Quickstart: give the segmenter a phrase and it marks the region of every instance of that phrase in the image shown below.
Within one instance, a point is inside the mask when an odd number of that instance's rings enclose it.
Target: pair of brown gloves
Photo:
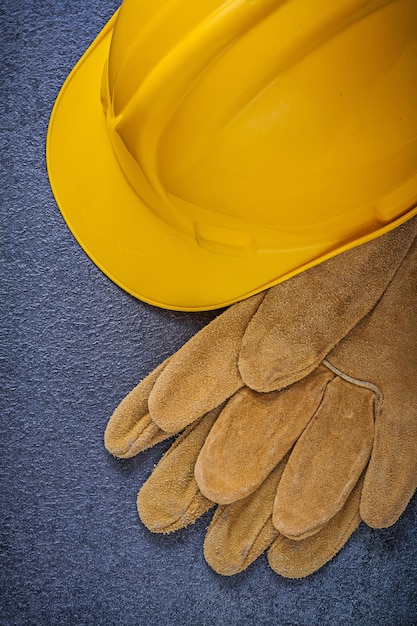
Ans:
[[[166,533],[188,526],[211,507],[217,506],[204,543],[205,559],[216,572],[227,576],[242,571],[267,549],[271,569],[291,579],[308,575],[334,557],[362,521],[377,529],[394,524],[406,507],[417,486],[417,217],[382,237],[333,258],[309,270],[229,308],[156,369],[125,398],[110,419],[105,435],[105,446],[114,455],[125,459],[183,430],[138,493],[138,511],[143,523],[153,532]]]

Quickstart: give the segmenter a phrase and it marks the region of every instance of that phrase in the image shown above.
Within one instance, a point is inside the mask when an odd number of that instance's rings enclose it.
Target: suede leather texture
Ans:
[[[195,332],[208,323],[217,313],[176,313],[156,309],[137,301],[109,281],[84,254],[65,225],[51,193],[45,167],[45,137],[52,104],[69,71],[119,4],[111,0],[3,0],[0,6],[1,50],[0,78],[1,134],[0,208],[2,220],[1,307],[2,332],[1,409],[2,432],[0,461],[1,515],[0,626],[136,626],[212,626],[411,625],[417,622],[417,500],[415,496],[395,527],[376,531],[362,525],[333,561],[305,580],[284,580],[269,569],[265,554],[242,573],[230,578],[217,575],[204,562],[203,543],[210,512],[190,528],[171,535],[153,535],[141,524],[136,511],[136,493],[171,442],[164,442],[132,459],[116,460],[104,450],[103,433],[108,420],[118,403],[144,376],[183,345]]]
[[[243,571],[273,543],[267,559],[275,573],[295,579],[312,573],[333,558],[360,524],[359,508],[366,513],[363,520],[376,529],[392,525],[404,511],[416,486],[416,413],[415,406],[417,302],[416,264],[417,258],[415,218],[384,236],[340,255],[269,290],[261,301],[261,294],[230,307],[134,388],[117,408],[106,427],[105,447],[117,457],[125,458],[161,441],[163,433],[156,424],[177,424],[177,432],[196,414],[206,414],[189,427],[165,454],[139,492],[137,513],[151,532],[171,532],[195,522],[211,505],[207,499],[220,504],[208,529],[203,550],[208,563],[218,574],[231,575]],[[279,368],[287,379],[296,363],[296,372],[309,370],[304,365],[318,360],[312,348],[316,345],[343,370],[339,346],[350,352],[349,367],[372,367],[366,380],[377,382],[379,388],[345,375],[328,361],[285,389],[263,393],[243,388],[239,355],[253,329],[251,322],[262,314],[263,303],[274,291],[275,317],[281,328],[274,342]],[[246,350],[245,375],[257,370],[258,381],[269,380],[275,366],[252,341],[253,351]],[[356,486],[368,462],[372,480],[365,469],[366,498]],[[295,446],[287,461],[267,476],[295,441]],[[298,539],[297,545],[278,537],[273,526],[287,538]],[[300,297],[310,314],[306,319],[301,316]],[[344,331],[347,336],[332,349],[336,336]],[[387,287],[382,296],[376,285],[385,279]],[[225,391],[235,394],[219,407]],[[270,305],[265,325],[271,324],[273,310]],[[288,289],[295,281],[298,286],[288,298]],[[264,329],[258,318],[255,335]],[[271,500],[273,482],[278,493]],[[369,312],[369,297],[376,306]],[[344,312],[340,316],[332,315],[336,309]],[[380,445],[384,439],[394,445]]]

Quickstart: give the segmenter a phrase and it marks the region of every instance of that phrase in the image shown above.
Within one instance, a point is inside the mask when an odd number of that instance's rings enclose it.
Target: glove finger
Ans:
[[[302,578],[314,573],[334,557],[341,549],[360,524],[359,505],[363,480],[360,479],[351,493],[344,506],[318,533],[298,541],[279,535],[272,545],[268,552],[268,560],[271,568],[277,573],[286,578]]]
[[[362,517],[366,524],[374,528],[386,528],[396,523],[400,516],[404,511],[417,488],[417,408],[415,404],[407,413],[402,413],[397,409],[390,412],[382,410],[376,422],[375,443],[365,480],[360,509]]]
[[[405,256],[417,232],[417,219],[413,219],[384,236],[341,254],[288,280],[269,289],[258,310],[249,324],[244,336],[239,361],[239,370],[244,381],[249,387],[264,392],[285,387],[300,379],[317,367],[330,350],[371,310],[385,290]]]
[[[105,447],[113,455],[120,458],[129,458],[161,441],[170,437],[174,433],[167,433],[159,428],[150,417],[148,409],[148,397],[158,377],[167,365],[169,358],[154,370],[131,391],[121,402],[112,415],[107,425],[104,436]]]
[[[283,472],[287,458],[287,456],[273,471],[256,491],[249,496],[232,504],[218,507],[207,532],[204,547],[204,555],[207,562],[217,573],[227,576],[243,571],[267,549],[279,534],[272,524],[271,512],[277,487]]]
[[[138,495],[137,504],[139,516],[148,529],[156,533],[168,533],[184,527],[194,522],[210,508],[215,505],[200,493],[194,477],[194,468],[197,457],[207,435],[220,412],[221,406],[205,416],[184,431],[158,463],[150,477],[143,485]]]
[[[295,446],[289,460],[277,491],[273,514],[273,524],[281,534],[293,539],[302,539],[314,534],[340,511],[369,460],[372,448],[374,431],[374,407],[375,397],[372,391],[354,385],[337,377],[327,385],[323,402]]]
[[[258,487],[293,445],[319,406],[328,383],[335,376],[330,370],[322,365],[303,380],[281,391],[264,394],[245,388],[233,396],[229,401],[211,430],[198,457],[195,469],[195,476],[201,492],[209,499],[220,504],[228,504],[247,496]]]
[[[231,307],[198,333],[175,354],[154,385],[149,398],[149,406],[151,417],[158,426],[169,433],[181,430],[203,415],[207,413],[230,397],[243,386],[237,364],[243,334],[250,320],[256,311],[265,294],[264,292],[236,304]]]

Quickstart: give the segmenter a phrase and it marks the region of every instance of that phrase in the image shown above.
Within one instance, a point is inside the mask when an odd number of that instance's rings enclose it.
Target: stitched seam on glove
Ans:
[[[323,359],[322,363],[329,369],[334,373],[343,379],[359,387],[365,388],[370,390],[374,392],[376,396],[377,402],[377,409],[379,410],[383,402],[383,394],[375,384],[369,381],[360,380],[353,377],[343,372],[333,365],[326,359]]]

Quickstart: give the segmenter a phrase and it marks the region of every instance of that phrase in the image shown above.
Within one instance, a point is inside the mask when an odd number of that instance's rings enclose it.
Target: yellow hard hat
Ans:
[[[48,131],[47,154],[49,177],[58,204],[74,235],[94,262],[117,284],[140,299],[160,307],[182,310],[218,309],[259,292],[341,252],[386,233],[417,214],[417,0],[202,0],[126,0],[71,72],[55,104]]]

